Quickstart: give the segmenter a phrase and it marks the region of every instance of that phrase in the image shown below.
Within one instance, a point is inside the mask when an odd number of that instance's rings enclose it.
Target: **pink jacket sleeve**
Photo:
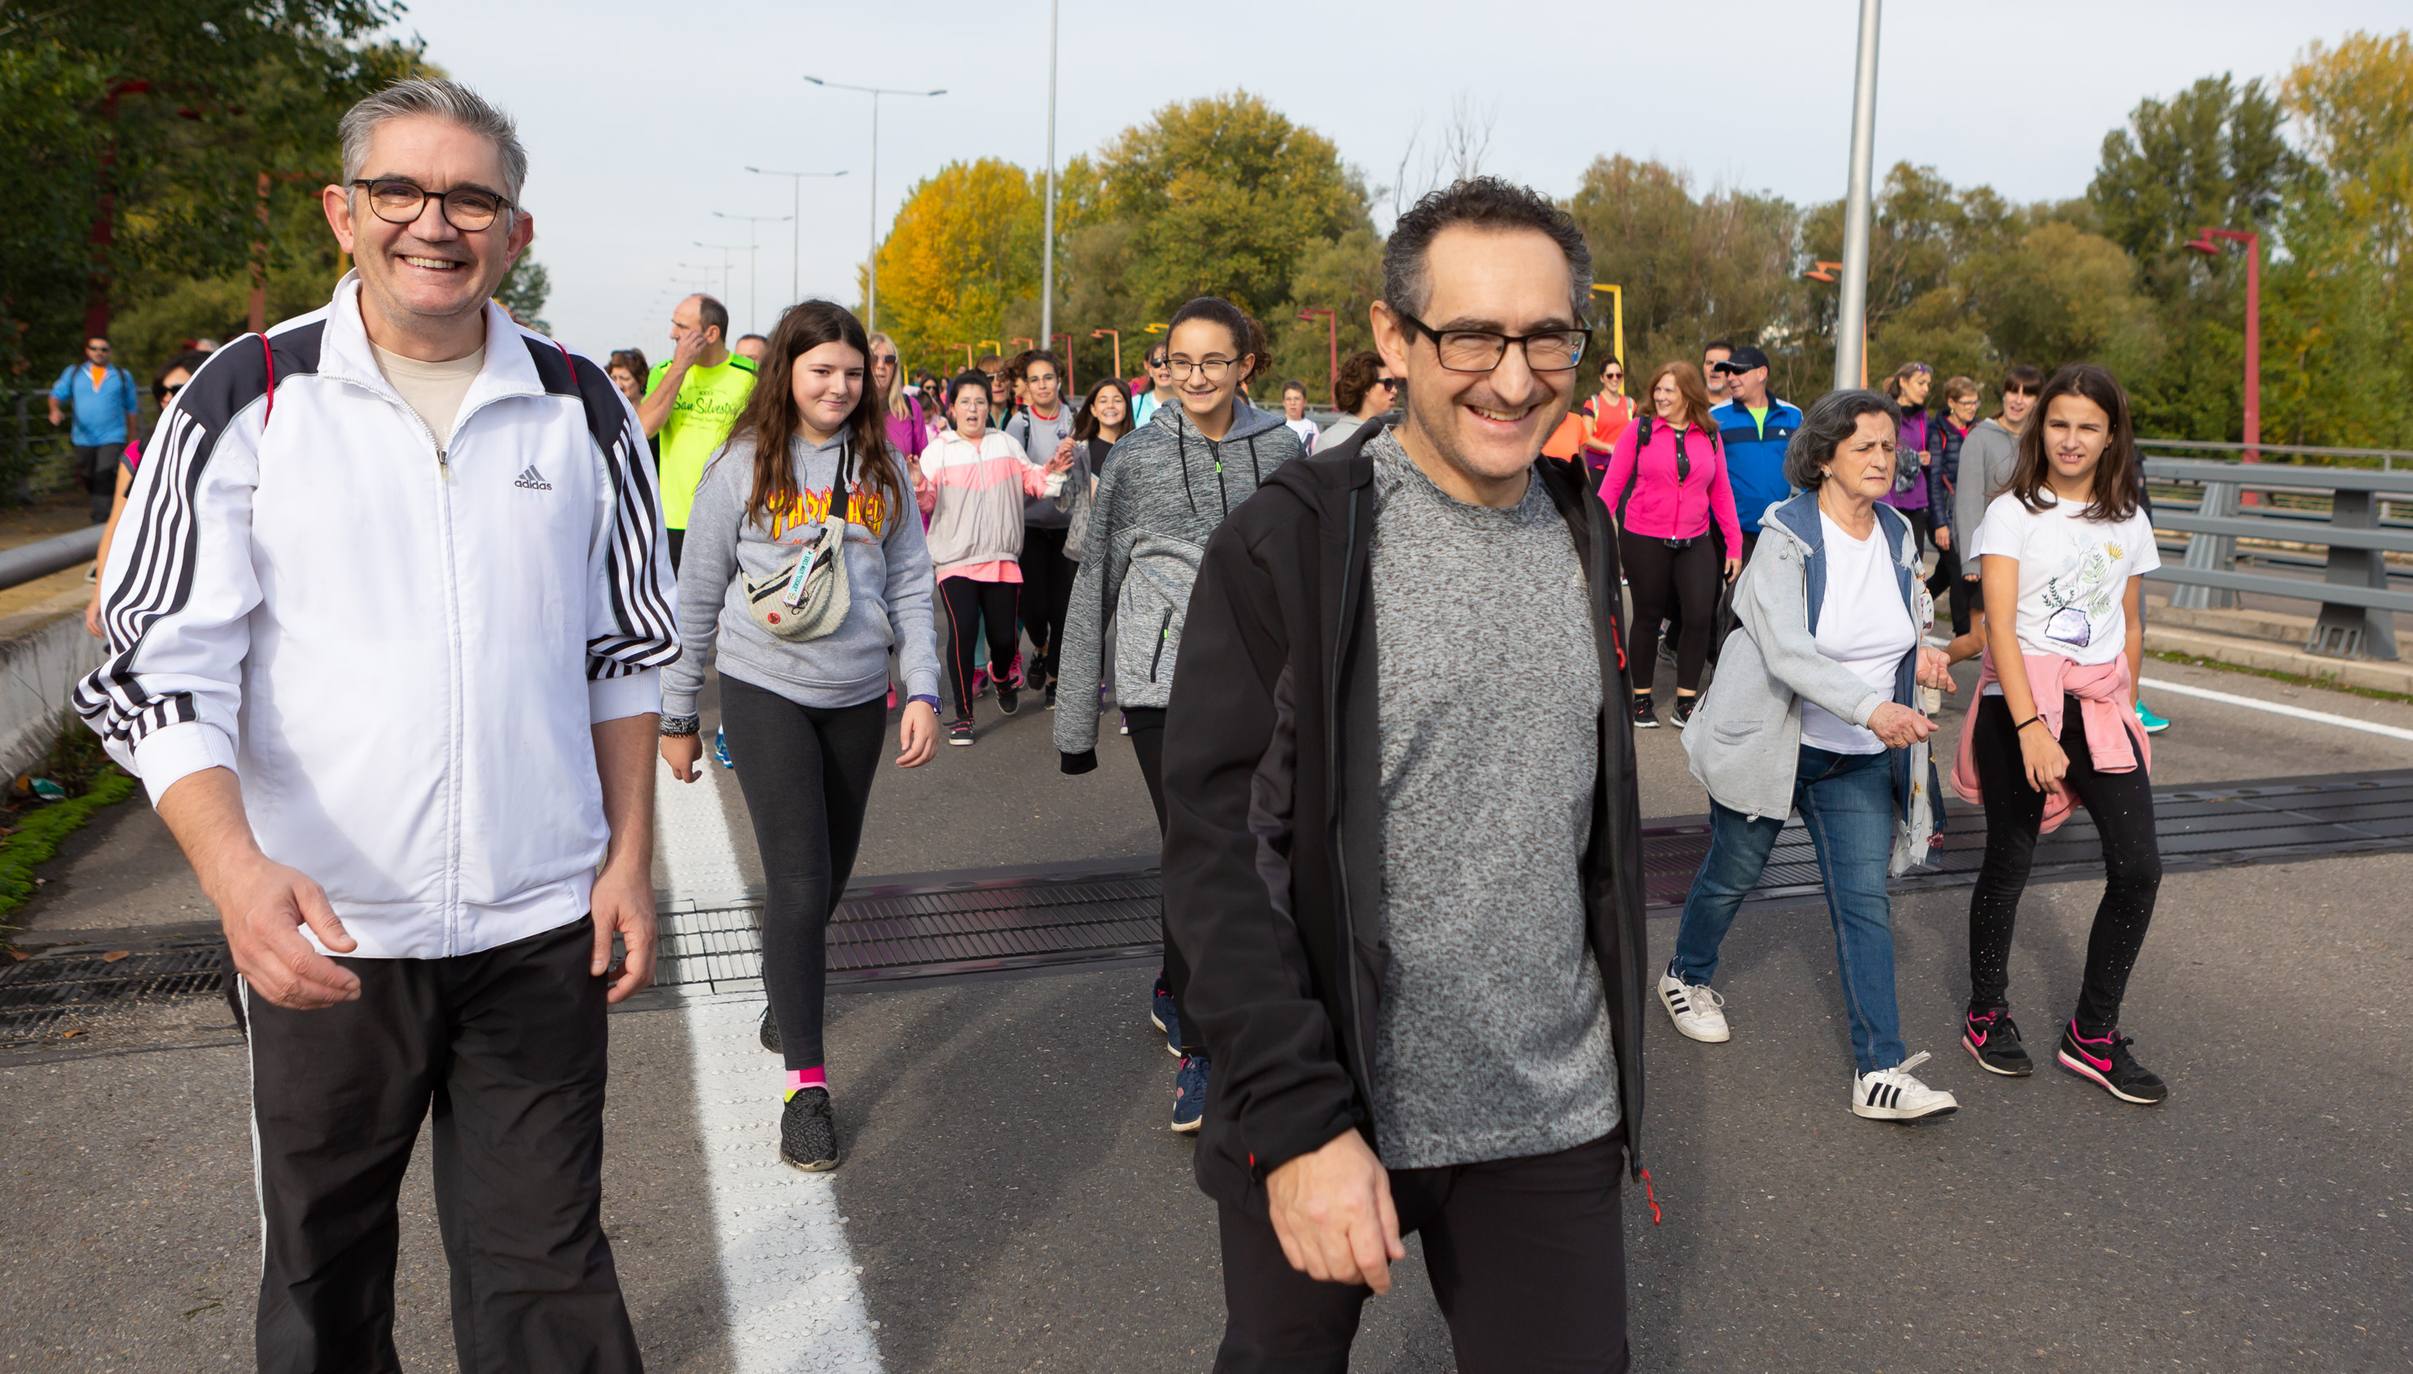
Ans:
[[[1637,468],[1636,442],[1638,426],[1629,424],[1619,435],[1612,449],[1611,456],[1597,495],[1614,513],[1617,493],[1622,493]]]
[[[1743,545],[1733,490],[1728,472],[1723,445],[1720,441],[1712,447],[1715,461],[1710,497],[1712,515],[1721,534],[1729,558],[1740,559]]]

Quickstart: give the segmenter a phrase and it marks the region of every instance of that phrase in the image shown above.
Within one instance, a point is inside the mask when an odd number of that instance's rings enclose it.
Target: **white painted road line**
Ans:
[[[2413,742],[2413,730],[2256,698],[2193,686],[2155,677],[2144,677],[2140,685],[2150,692],[2175,694],[2409,742]],[[1944,648],[1947,642],[1930,635],[1926,642],[1933,647]]]
[[[2296,719],[2413,742],[2413,729],[2391,726],[2341,715],[2204,688],[2146,676],[2142,685],[2153,693],[2169,693],[2232,705]]]
[[[731,832],[723,795],[735,801],[737,786],[733,772],[716,765],[707,744],[696,781],[683,784],[672,779],[666,767],[656,771],[656,889],[663,897],[709,905],[736,900],[751,884]]]
[[[877,1344],[830,1175],[801,1173],[778,1162],[780,1061],[757,1045],[759,998],[697,1000],[682,1010],[692,1048],[698,1137],[703,1147],[734,1374],[880,1374]]]

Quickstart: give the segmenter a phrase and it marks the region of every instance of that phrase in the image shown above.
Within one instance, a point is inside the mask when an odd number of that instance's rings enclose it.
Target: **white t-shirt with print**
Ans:
[[[1916,644],[1916,633],[1900,589],[1882,517],[1867,540],[1853,538],[1821,510],[1827,572],[1815,641],[1822,655],[1844,666],[1890,699],[1899,665]],[[1805,698],[1801,705],[1801,743],[1840,754],[1878,754],[1886,747],[1872,731],[1844,720]]]
[[[2056,654],[2081,667],[2112,662],[2124,654],[2127,629],[2123,601],[2128,579],[2161,566],[2149,518],[2141,508],[2119,522],[2085,519],[2083,503],[2058,502],[2040,512],[2027,509],[2014,494],[2006,493],[1993,499],[1965,555],[1975,557],[1990,555],[2015,558],[2020,569],[2015,631],[2024,654]]]
[[[1312,454],[1315,450],[1320,436],[1319,427],[1311,420],[1302,418],[1298,420],[1284,420],[1285,425],[1300,437],[1304,452]]]

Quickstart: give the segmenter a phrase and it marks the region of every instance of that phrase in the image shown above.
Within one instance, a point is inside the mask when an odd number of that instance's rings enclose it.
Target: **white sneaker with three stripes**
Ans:
[[[1957,1110],[1957,1101],[1951,1093],[1929,1088],[1908,1071],[1928,1060],[1929,1054],[1923,1050],[1893,1067],[1855,1076],[1850,1109],[1859,1117],[1891,1121],[1911,1121],[1947,1115]]]
[[[1708,1043],[1724,1043],[1730,1039],[1730,1029],[1722,1011],[1724,998],[1707,984],[1687,984],[1671,972],[1664,972],[1657,983],[1657,993],[1678,1032],[1693,1040]]]

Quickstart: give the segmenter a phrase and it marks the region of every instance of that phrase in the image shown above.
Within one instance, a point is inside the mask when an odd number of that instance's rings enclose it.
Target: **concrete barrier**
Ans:
[[[104,653],[102,642],[86,633],[82,620],[83,596],[74,593],[52,599],[46,606],[0,619],[0,771],[0,781],[17,776],[41,762],[56,742],[69,711],[74,683],[98,664]]]

